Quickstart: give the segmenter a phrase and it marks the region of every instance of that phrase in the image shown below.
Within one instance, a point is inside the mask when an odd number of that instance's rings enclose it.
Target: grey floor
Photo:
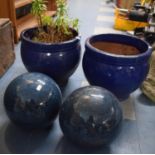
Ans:
[[[47,129],[42,131],[24,131],[17,127],[12,124],[9,120],[5,112],[3,104],[3,95],[5,90],[7,86],[14,78],[23,73],[27,72],[25,68],[22,63],[20,56],[20,42],[15,48],[16,58],[15,62],[10,68],[6,74],[0,79],[0,89],[1,87],[0,96],[0,153],[66,153],[129,153],[155,153],[155,104],[153,103],[144,96],[139,89],[132,94],[129,99],[121,103],[123,108],[124,118],[122,128],[120,133],[116,139],[108,146],[99,149],[93,150],[89,149],[83,149],[76,146],[65,140],[59,126],[58,120],[55,121],[54,125],[51,129]],[[82,54],[84,51],[84,43],[87,37],[95,33],[124,33],[113,29],[114,19],[114,9],[112,4],[106,4],[104,0],[69,0],[69,4],[70,14],[73,17],[78,17],[80,20],[80,29],[82,49]],[[68,95],[74,90],[78,88],[83,86],[88,85],[83,73],[81,63],[80,64],[74,75],[70,78],[69,82],[63,91],[63,96],[64,98]]]

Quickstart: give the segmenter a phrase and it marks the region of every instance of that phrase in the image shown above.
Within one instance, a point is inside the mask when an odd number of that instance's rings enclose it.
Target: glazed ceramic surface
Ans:
[[[122,111],[118,101],[114,95],[108,91],[100,87],[92,86],[88,86],[76,90],[65,100],[61,108],[59,118],[61,128],[65,136],[73,142],[79,145],[81,145],[87,147],[95,147],[110,143],[113,139],[116,135],[118,133],[122,118]]]
[[[100,86],[105,88],[111,91],[112,92],[121,100],[127,99],[130,93],[137,89],[141,84],[146,77],[147,73],[148,73],[149,67],[148,61],[150,57],[151,53],[151,49],[149,47],[147,43],[135,37],[119,34],[101,34],[99,35],[95,35],[87,39],[85,45],[85,52],[83,60],[83,68],[85,75],[88,80],[90,84]],[[118,43],[129,45],[136,47],[140,52],[140,54],[131,56],[111,54],[104,51],[99,50],[90,44],[98,41]]]
[[[4,95],[4,103],[6,111],[10,119],[15,123],[21,126],[21,127],[32,128],[39,128],[46,127],[52,124],[58,113],[61,102],[61,93],[59,88],[55,82],[49,77],[43,74],[39,73],[27,73],[18,77],[11,82],[7,88]]]
[[[33,71],[38,72],[44,73],[48,75],[54,79],[60,85],[66,82],[67,82],[68,78],[73,74],[77,67],[79,63],[80,59],[80,53],[81,49],[80,42],[80,37],[78,36],[73,39],[72,40],[61,43],[55,44],[45,43],[41,43],[35,42],[31,40],[34,35],[36,28],[32,28],[32,29],[25,30],[21,35],[22,42],[21,45],[21,56],[24,64],[28,71],[33,72]]]

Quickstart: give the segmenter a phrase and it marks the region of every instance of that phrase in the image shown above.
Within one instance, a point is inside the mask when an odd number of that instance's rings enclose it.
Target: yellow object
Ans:
[[[135,29],[135,28],[139,28],[143,27],[148,26],[148,23],[146,22],[140,22],[129,20],[125,17],[119,14],[119,10],[117,7],[115,10],[115,18],[114,25],[114,29],[126,31],[131,31]]]
[[[144,6],[147,2],[149,4],[153,1],[151,0],[141,0],[141,5]]]

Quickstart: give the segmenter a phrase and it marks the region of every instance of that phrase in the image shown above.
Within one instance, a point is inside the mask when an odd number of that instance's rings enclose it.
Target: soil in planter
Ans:
[[[132,46],[118,43],[109,42],[105,42],[99,41],[100,42],[91,43],[92,46],[98,49],[109,53],[121,55],[136,55],[140,53],[140,51],[136,48]]]
[[[76,34],[72,31],[70,29],[69,34],[66,34],[62,31],[63,32],[59,31],[59,32],[55,29],[51,27],[46,27],[44,31],[43,30],[41,31],[37,31],[35,35],[36,36],[31,39],[37,42],[50,43],[59,43],[73,39],[76,35],[77,37],[77,34]]]

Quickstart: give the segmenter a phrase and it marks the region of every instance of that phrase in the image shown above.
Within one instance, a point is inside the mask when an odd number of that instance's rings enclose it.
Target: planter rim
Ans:
[[[134,36],[127,35],[125,34],[109,33],[105,33],[103,34],[96,34],[91,36],[86,39],[85,44],[86,47],[89,48],[94,51],[100,54],[103,54],[110,57],[123,58],[121,59],[125,58],[123,59],[127,58],[128,59],[132,58],[130,59],[136,58],[143,57],[147,55],[148,55],[148,53],[152,52],[152,48],[150,46],[147,42],[140,39]],[[109,53],[105,51],[100,50],[92,46],[90,42],[92,41],[90,40],[98,36],[107,36],[105,35],[118,36],[122,36],[130,38],[135,38],[133,39],[139,40],[139,41],[149,47],[148,48],[146,51],[146,52],[141,53],[134,55],[124,55]],[[111,42],[113,42],[112,40]],[[131,46],[133,46],[132,44]]]
[[[74,37],[74,38],[67,41],[62,42],[58,43],[49,43],[37,42],[30,39],[25,36],[25,33],[30,30],[36,29],[39,27],[31,27],[33,28],[28,28],[22,31],[20,37],[21,38],[22,38],[28,42],[30,42],[37,45],[43,44],[41,45],[51,46],[51,45],[55,46],[68,44],[73,42],[77,42],[76,41],[81,39],[81,35],[75,30],[73,29],[77,34],[78,35]]]

